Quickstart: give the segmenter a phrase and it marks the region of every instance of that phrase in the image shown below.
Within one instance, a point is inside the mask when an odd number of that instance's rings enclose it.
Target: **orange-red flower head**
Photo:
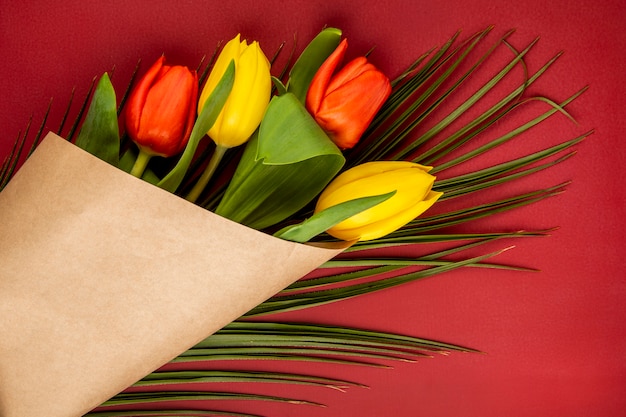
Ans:
[[[125,124],[127,133],[143,152],[148,154],[167,157],[175,155],[182,151],[186,145],[195,121],[198,90],[197,73],[184,66],[170,66],[164,65],[165,57],[161,56],[153,65],[143,77],[131,93],[125,108]]]
[[[345,38],[318,70],[311,83],[306,98],[306,106],[317,122],[326,132],[336,145],[342,149],[349,149],[355,145],[391,92],[391,86],[388,78],[364,57],[354,59],[333,75],[344,56],[347,48],[347,42]]]

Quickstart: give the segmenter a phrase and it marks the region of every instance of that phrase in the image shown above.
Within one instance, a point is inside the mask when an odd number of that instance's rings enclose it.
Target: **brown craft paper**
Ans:
[[[343,247],[318,247],[282,241],[224,219],[110,166],[55,135],[49,134],[0,195],[0,402],[0,417],[61,417],[81,416],[186,350],[339,253]]]

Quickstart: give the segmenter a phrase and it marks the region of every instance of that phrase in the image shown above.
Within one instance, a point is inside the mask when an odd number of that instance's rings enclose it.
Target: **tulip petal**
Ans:
[[[427,172],[433,168],[407,161],[373,161],[356,166],[342,173],[329,184],[320,196],[315,209],[315,213],[348,201],[374,195],[384,194],[396,190],[394,196],[384,202],[347,219],[329,229],[328,233],[335,237],[345,240],[368,240],[386,235],[407,223],[422,213],[438,199],[442,193],[433,192],[431,189],[436,178]]]
[[[326,89],[326,94],[330,93],[345,84],[357,78],[362,74],[369,70],[378,71],[373,65],[368,62],[367,58],[363,57],[357,57],[347,64],[333,76]]]
[[[148,93],[155,79],[160,71],[165,61],[165,57],[161,56],[144,75],[137,86],[133,90],[127,101],[125,109],[126,119],[126,129],[130,137],[135,138],[139,134],[141,116]]]
[[[247,141],[259,124],[264,114],[270,99],[271,89],[270,63],[261,50],[257,42],[254,42],[243,50],[238,63],[233,89],[221,115],[220,125],[215,127],[208,132],[215,142],[221,146],[228,147],[238,146]]]
[[[344,57],[348,45],[346,39],[343,39],[335,50],[324,62],[320,67],[310,84],[306,99],[306,108],[315,115],[320,107],[325,96],[328,85],[335,70]]]
[[[327,27],[320,32],[305,48],[289,72],[289,80],[287,84],[287,91],[293,94],[304,104],[308,90],[315,75],[324,62],[337,48],[341,40],[342,31],[336,28]]]
[[[196,73],[183,66],[172,66],[164,65],[165,57],[161,56],[142,78],[131,94],[125,109],[125,123],[127,133],[143,152],[150,155],[172,156],[180,152],[187,142],[190,132],[190,127],[195,117],[195,107],[198,87]]]
[[[431,191],[424,200],[419,202],[413,206],[388,218],[361,227],[350,229],[343,229],[337,226],[328,230],[329,234],[339,239],[351,241],[354,240],[364,241],[377,239],[387,235],[397,230],[428,210],[444,193]]]
[[[371,176],[398,169],[407,168],[415,168],[428,172],[433,168],[430,166],[426,166],[408,161],[375,161],[356,165],[358,166],[353,167],[337,176],[326,188],[320,198],[351,182],[355,181],[362,178]]]
[[[241,47],[240,34],[238,34],[226,44],[218,56],[202,90],[198,103],[198,113],[201,113],[203,106],[210,95],[214,90],[228,67],[231,61],[235,61],[235,72],[237,69],[237,64],[239,59]]]
[[[176,154],[185,146],[188,137],[190,113],[195,117],[195,100],[192,102],[188,94],[180,94],[184,92],[193,92],[196,88],[196,78],[186,67],[178,66],[169,67],[164,65],[160,72],[160,76],[152,86],[146,97],[140,123],[140,130],[137,138],[141,143],[142,147],[150,148],[154,153],[169,156]]]
[[[339,204],[345,201],[369,196],[383,194],[393,191],[398,191],[395,195],[387,201],[351,217],[337,226],[341,228],[350,229],[376,222],[380,220],[393,217],[425,198],[431,190],[435,177],[419,169],[406,168],[387,172],[382,175],[377,175],[352,182],[321,198],[316,211]]]
[[[261,50],[257,42],[248,45],[246,41],[240,41],[239,34],[226,44],[218,57],[201,93],[198,105],[200,111],[230,62],[235,62],[235,81],[230,95],[219,116],[207,134],[220,146],[227,148],[237,146],[247,141],[259,124],[269,101],[271,90],[271,79],[269,62]]]
[[[347,82],[327,93],[315,115],[316,120],[324,129],[340,148],[345,149],[353,147],[367,128],[380,108],[391,92],[391,88],[387,77],[378,71],[371,71],[362,72],[358,77]]]

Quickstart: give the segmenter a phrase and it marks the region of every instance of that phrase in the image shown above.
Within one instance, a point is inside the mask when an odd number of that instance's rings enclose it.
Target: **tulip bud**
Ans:
[[[333,76],[347,49],[347,41],[344,39],[318,70],[311,83],[306,98],[306,107],[318,123],[338,147],[342,149],[352,148],[359,140],[391,92],[391,86],[388,78],[364,57],[359,57],[351,61]]]
[[[149,155],[157,155],[167,157],[175,155],[182,151],[186,145],[192,130],[196,114],[195,104],[197,99],[198,87],[196,71],[190,71],[186,66],[170,66],[164,65],[165,57],[161,56],[153,65],[138,83],[131,93],[125,108],[125,122],[126,130],[130,138],[137,144],[141,151]]]
[[[432,168],[410,162],[402,161],[376,161],[362,164],[348,170],[336,177],[320,195],[315,209],[316,213],[337,204],[358,198],[385,194],[396,191],[391,198],[371,208],[340,222],[327,231],[330,235],[346,241],[359,240],[370,240],[382,237],[400,228],[424,212],[437,201],[443,193],[431,190],[436,178],[427,172]]]
[[[253,42],[249,45],[245,41],[240,41],[239,34],[226,44],[217,59],[200,96],[197,112],[201,112],[205,102],[213,91],[231,61],[235,62],[235,78],[231,93],[215,123],[208,133],[218,146],[229,148],[240,145],[247,141],[258,126],[269,102],[271,91],[271,85],[270,64],[257,42]]]

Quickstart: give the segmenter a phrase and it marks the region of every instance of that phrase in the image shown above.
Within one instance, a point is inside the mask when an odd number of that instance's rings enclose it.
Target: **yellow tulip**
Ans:
[[[348,170],[336,177],[320,195],[315,210],[317,212],[344,202],[358,198],[385,194],[396,191],[394,195],[387,200],[371,208],[349,218],[330,228],[327,233],[339,239],[348,241],[357,240],[373,240],[384,236],[398,229],[420,215],[433,205],[443,193],[432,191],[435,177],[427,172],[433,168],[406,161],[376,161],[362,164]]]
[[[270,72],[270,64],[267,58],[256,41],[248,45],[246,41],[240,41],[239,34],[224,46],[215,63],[200,95],[198,103],[198,114],[201,114],[204,105],[214,90],[232,61],[235,66],[235,77],[231,91],[218,117],[207,133],[216,144],[215,150],[204,171],[186,197],[190,201],[195,202],[207,185],[226,151],[230,148],[238,146],[248,141],[261,122],[270,99],[272,82]]]
[[[198,114],[202,111],[204,104],[219,82],[230,62],[234,60],[235,68],[235,78],[232,90],[218,118],[208,133],[219,147],[229,148],[241,145],[247,141],[260,123],[270,99],[271,89],[270,63],[256,41],[248,45],[246,41],[240,41],[239,34],[226,44],[217,59],[200,96],[198,107]]]

